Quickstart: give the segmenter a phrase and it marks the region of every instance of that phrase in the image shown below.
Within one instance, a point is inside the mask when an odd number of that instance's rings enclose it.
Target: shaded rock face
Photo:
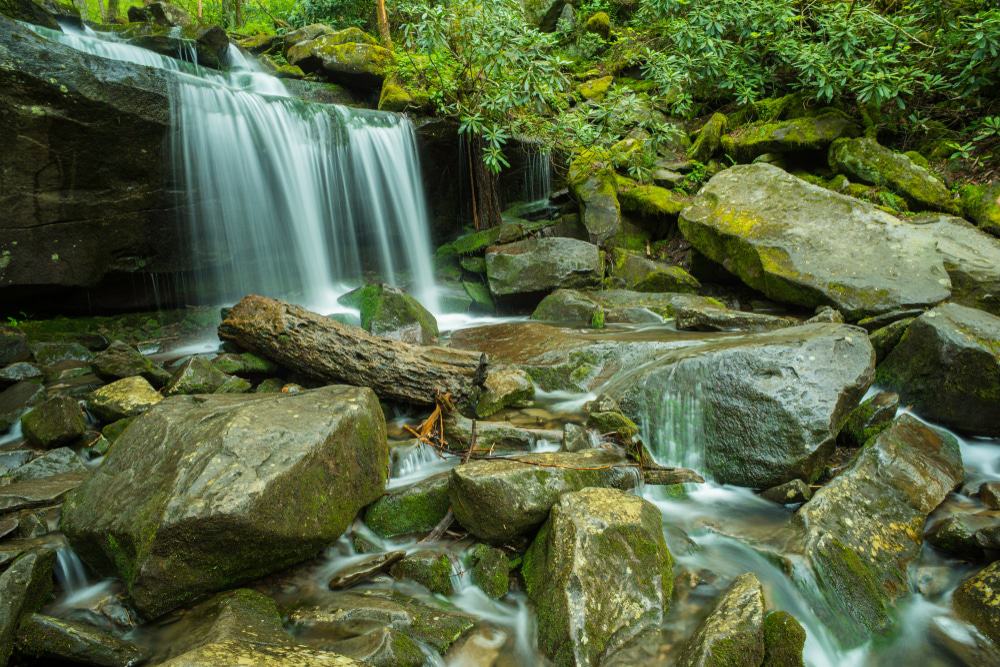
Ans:
[[[333,386],[297,394],[177,397],[164,400],[133,422],[117,441],[97,473],[65,500],[61,526],[82,558],[98,571],[122,577],[141,613],[154,617],[202,594],[254,578],[308,558],[339,537],[360,509],[383,493],[388,461],[384,419],[375,394],[368,389]]]
[[[925,313],[909,325],[899,342],[878,369],[878,383],[896,391],[904,404],[912,404],[919,414],[944,425],[975,435],[1000,435],[1000,412],[997,408],[1000,397],[1000,318],[978,310],[955,304],[945,304]]]
[[[152,282],[144,274],[173,274],[189,266],[177,201],[170,182],[170,162],[164,150],[169,123],[168,80],[163,72],[90,56],[47,40],[0,15],[0,136],[5,137],[0,155],[0,205],[5,213],[0,222],[0,300],[13,307],[24,303],[34,309],[57,293],[60,309],[87,309],[89,303],[99,302],[102,308],[156,306]]]
[[[824,619],[845,642],[859,642],[868,634],[884,633],[891,627],[890,604],[908,591],[907,566],[919,555],[925,519],[961,481],[964,475],[958,444],[954,438],[927,426],[909,415],[902,415],[863,449],[847,469],[818,491],[795,515],[795,521],[802,533],[804,551],[830,607],[831,618]]]
[[[709,615],[705,618],[685,645],[677,662],[680,667],[720,667],[724,666],[743,667],[755,667],[760,666],[765,656],[764,633],[764,598],[761,583],[751,572],[738,577],[716,602]]]
[[[487,276],[491,292],[497,297],[527,297],[536,296],[557,288],[588,287],[598,287],[603,276],[603,259],[597,246],[580,240],[565,238],[536,238],[489,248],[486,254]]]
[[[679,218],[680,230],[697,250],[721,265],[749,285],[778,301],[812,308],[829,304],[852,320],[910,306],[933,305],[949,297],[952,284],[942,260],[930,240],[913,235],[909,225],[865,202],[809,184],[769,164],[735,166],[714,176]]]
[[[646,500],[615,489],[587,488],[561,496],[525,556],[523,573],[528,592],[538,611],[539,647],[559,665],[597,665],[643,632],[659,628],[669,606],[673,585],[673,561],[664,539],[660,511]]]
[[[816,323],[671,350],[611,383],[605,390],[643,429],[645,441],[663,448],[675,442],[673,450],[653,451],[666,464],[701,465],[718,482],[765,489],[799,477],[810,482],[818,476],[832,450],[841,425],[871,384],[874,374],[874,353],[863,329],[845,325]],[[700,434],[692,443],[690,433]]]

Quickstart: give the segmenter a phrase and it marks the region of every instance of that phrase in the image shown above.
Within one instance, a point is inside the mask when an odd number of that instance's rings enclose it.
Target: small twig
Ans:
[[[470,443],[464,458],[463,463],[468,463],[471,456],[476,447],[477,439],[477,420],[472,420],[472,429],[471,434]]]
[[[417,542],[420,543],[425,543],[439,540],[451,525],[454,521],[454,515],[450,508],[447,513],[428,535]]]

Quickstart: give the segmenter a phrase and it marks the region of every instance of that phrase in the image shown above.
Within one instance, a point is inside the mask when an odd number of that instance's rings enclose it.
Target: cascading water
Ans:
[[[212,72],[120,41],[116,36],[107,33],[59,31],[31,27],[45,37],[98,56],[166,70],[174,74],[171,94],[172,150],[176,178],[185,198],[195,266],[203,267],[194,280],[193,298],[202,302],[233,301],[250,292],[292,298],[317,308],[329,307],[340,293],[363,278],[363,269],[372,266],[380,279],[395,284],[409,280],[417,297],[432,311],[438,311],[427,219],[414,133],[408,120],[396,114],[309,103],[291,97],[279,79],[262,72],[233,46],[229,51],[231,73]],[[178,57],[193,58],[193,52],[179,39]]]
[[[551,152],[539,149],[530,151],[525,162],[524,177],[524,200],[530,202],[543,201],[548,199],[551,195]]]

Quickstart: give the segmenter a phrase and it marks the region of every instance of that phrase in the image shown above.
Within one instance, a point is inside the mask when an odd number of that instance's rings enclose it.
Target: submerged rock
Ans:
[[[615,489],[587,488],[562,495],[552,508],[550,517],[538,533],[526,554],[522,570],[528,594],[538,610],[539,647],[558,665],[597,665],[643,632],[659,628],[669,607],[673,584],[673,562],[663,535],[660,511],[648,501]]]
[[[893,623],[889,608],[895,599],[909,591],[907,567],[919,555],[924,523],[927,517],[961,481],[964,475],[958,443],[954,438],[927,426],[909,415],[901,415],[861,451],[850,466],[817,492],[795,515],[795,523],[802,531],[804,550],[830,608],[829,617],[822,619],[847,643],[861,643],[866,635],[885,633]]]
[[[964,582],[956,589],[952,599],[952,605],[957,615],[972,624],[995,643],[1000,644],[1000,561],[995,561]]]
[[[603,276],[603,260],[598,246],[580,240],[565,238],[538,238],[492,247],[486,253],[487,276],[491,292],[498,297],[530,296],[537,295],[559,288],[598,287]]]
[[[61,526],[82,558],[97,571],[122,577],[139,611],[154,617],[202,594],[243,582],[307,559],[335,540],[353,520],[358,511],[383,493],[388,463],[384,418],[374,393],[365,388],[334,386],[296,394],[257,394],[250,396],[173,397],[160,403],[132,423],[120,437],[92,478],[65,499]]]
[[[142,414],[164,399],[146,379],[140,376],[135,376],[122,379],[100,388],[91,393],[87,400],[87,407],[98,419],[105,423],[115,422]]]
[[[38,446],[49,448],[69,444],[79,439],[86,430],[86,418],[77,401],[65,396],[55,396],[44,401],[21,418],[23,432],[28,441]]]
[[[798,477],[809,482],[817,478],[833,450],[837,433],[872,381],[874,374],[874,354],[863,329],[838,324],[810,324],[764,333],[728,338],[664,352],[653,361],[620,376],[606,388],[606,393],[617,400],[624,411],[642,427],[655,457],[658,442],[665,447],[670,441],[685,439],[688,451],[672,454],[703,460],[708,473],[718,482],[766,489]],[[693,443],[687,434],[694,432],[700,436]],[[691,465],[687,462],[671,460],[663,463]]]
[[[912,226],[864,202],[815,186],[766,163],[733,167],[714,176],[680,217],[680,230],[696,249],[772,299],[811,308],[825,304],[835,307],[851,320],[906,307],[936,304],[951,295],[951,281],[932,240],[913,233]]]
[[[761,665],[765,657],[764,630],[764,602],[762,584],[751,572],[738,577],[716,602],[713,608],[684,646],[676,664],[680,667],[756,667]]]
[[[981,311],[955,304],[945,304],[926,313],[911,323],[899,342],[878,368],[877,377],[879,384],[899,393],[902,402],[913,406],[924,417],[971,434],[993,436],[1000,435],[1000,412],[997,408],[1000,397],[1000,318]]]
[[[843,137],[857,136],[860,132],[860,127],[841,112],[832,110],[813,116],[805,116],[783,121],[763,121],[747,124],[721,137],[721,144],[724,151],[738,161],[748,162],[764,154],[824,150],[834,141]]]
[[[62,663],[93,665],[104,667],[130,667],[141,662],[144,652],[135,644],[118,638],[91,625],[56,618],[37,613],[33,613],[22,621],[17,634],[17,648],[20,653],[38,660]]]
[[[344,305],[359,308],[362,327],[369,332],[382,337],[417,344],[430,344],[435,341],[439,333],[437,322],[433,315],[428,311],[413,297],[401,289],[378,283],[366,285],[344,295],[338,301]]]
[[[518,455],[517,460],[503,459],[481,460],[458,466],[451,472],[450,495],[452,510],[460,524],[478,538],[490,543],[499,544],[524,534],[544,522],[552,506],[562,494],[588,487],[633,488],[639,480],[636,470],[622,457],[609,451],[596,449],[575,453],[561,452]]]

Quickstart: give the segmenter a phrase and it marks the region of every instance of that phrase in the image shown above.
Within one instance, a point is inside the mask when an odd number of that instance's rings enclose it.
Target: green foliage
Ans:
[[[373,22],[374,10],[374,3],[370,0],[299,0],[294,3],[294,9],[289,15],[289,22],[298,25],[303,25],[315,23],[324,23],[336,28],[358,27],[363,28],[367,27]]]

